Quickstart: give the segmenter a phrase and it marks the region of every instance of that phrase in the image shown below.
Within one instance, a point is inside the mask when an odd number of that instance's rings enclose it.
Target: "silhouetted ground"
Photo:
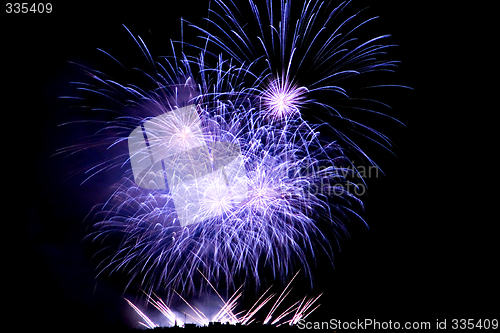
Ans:
[[[212,323],[208,326],[200,326],[193,324],[187,324],[186,327],[181,326],[165,327],[157,327],[153,329],[149,329],[139,326],[132,328],[122,324],[116,324],[96,326],[90,326],[82,321],[81,325],[63,325],[55,323],[53,327],[38,326],[34,323],[28,323],[9,328],[4,332],[21,332],[26,333],[51,332],[49,333],[60,332],[71,333],[76,332],[109,333],[159,333],[163,332],[168,333],[183,333],[198,332],[202,333],[219,332],[253,332],[257,333],[272,332],[296,332],[303,331],[296,326],[283,325],[279,327],[259,324],[241,325],[240,324],[234,325],[223,323]]]
[[[193,324],[186,324],[185,327],[173,326],[175,327],[158,327],[154,329],[147,331],[156,332],[162,331],[173,332],[231,332],[264,332],[262,331],[280,332],[299,331],[298,327],[294,326],[283,325],[279,327],[267,325],[258,324],[242,325],[240,324],[232,325],[228,323],[222,323],[217,322],[209,324],[211,325],[207,326],[200,326]]]
[[[139,328],[128,330],[132,332],[179,332],[179,333],[188,332],[260,332],[296,332],[300,329],[296,326],[283,325],[278,327],[274,326],[258,324],[242,325],[240,324],[232,325],[228,323],[222,323],[216,322],[214,323],[210,323],[209,326],[200,326],[193,324],[188,324],[184,327],[179,326],[169,327],[159,327],[152,329],[148,329],[144,330]]]

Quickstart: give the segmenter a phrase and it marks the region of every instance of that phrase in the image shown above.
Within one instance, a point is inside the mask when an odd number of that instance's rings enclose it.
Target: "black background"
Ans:
[[[473,69],[463,61],[476,42],[466,33],[468,29],[460,26],[456,9],[399,1],[354,1],[351,6],[371,5],[371,12],[380,16],[378,26],[382,33],[392,33],[392,42],[399,45],[391,54],[401,62],[395,82],[413,87],[414,91],[398,91],[389,101],[399,118],[407,127],[396,126],[387,133],[395,143],[395,156],[381,152],[377,160],[387,175],[371,181],[364,216],[370,226],[369,230],[356,225],[348,226],[352,238],[344,240],[333,269],[321,263],[317,270],[317,291],[325,292],[321,300],[322,306],[311,316],[311,320],[370,318],[381,320],[430,320],[449,318],[488,318],[498,314],[498,306],[493,305],[498,298],[498,247],[493,227],[498,219],[486,214],[493,198],[484,189],[494,175],[489,173],[491,156],[483,155],[487,140],[478,135],[478,128],[485,120],[483,110],[465,103],[471,91],[459,88],[472,83],[468,75]],[[52,14],[5,14],[2,7],[1,45],[3,132],[5,195],[7,200],[3,207],[4,243],[3,286],[5,303],[9,313],[3,320],[23,325],[50,327],[84,326],[91,328],[133,324],[137,319],[122,300],[122,290],[107,278],[95,278],[95,266],[81,242],[87,227],[82,221],[98,198],[87,185],[79,186],[79,179],[67,178],[64,172],[70,168],[61,157],[51,157],[55,150],[68,144],[61,140],[69,134],[57,124],[73,117],[58,96],[72,93],[68,81],[78,81],[83,76],[68,60],[92,66],[98,61],[96,48],[102,48],[114,55],[134,48],[133,42],[120,24],[124,24],[137,34],[152,33],[153,37],[179,39],[179,17],[199,23],[208,8],[206,2],[183,1],[174,6],[138,2],[109,6],[77,2],[54,4]]]

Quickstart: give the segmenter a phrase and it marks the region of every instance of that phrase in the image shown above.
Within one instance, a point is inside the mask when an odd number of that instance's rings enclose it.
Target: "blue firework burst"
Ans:
[[[206,28],[189,25],[203,34],[199,44],[179,42],[180,48],[172,43],[172,55],[155,59],[141,38],[130,33],[150,64],[150,70],[140,70],[148,85],[120,82],[98,71],[86,68],[92,81],[78,87],[120,103],[124,112],[103,126],[96,142],[72,146],[60,151],[77,151],[101,145],[122,152],[87,169],[88,178],[97,173],[119,167],[124,170],[122,180],[115,184],[108,199],[95,207],[94,230],[88,237],[105,243],[108,236],[118,245],[112,253],[106,253],[100,266],[101,273],[125,273],[131,283],[139,282],[140,288],[150,291],[162,289],[186,293],[203,290],[203,278],[227,289],[236,289],[236,280],[246,280],[258,287],[265,282],[264,275],[285,283],[298,268],[311,279],[311,267],[318,250],[331,254],[331,239],[326,233],[345,234],[345,221],[353,217],[362,221],[357,212],[362,208],[362,200],[349,191],[350,177],[356,174],[345,151],[353,151],[372,162],[366,153],[338,125],[341,120],[383,145],[389,140],[375,129],[347,117],[331,101],[337,99],[350,101],[349,93],[341,84],[344,80],[376,71],[392,71],[396,62],[382,59],[390,45],[385,44],[386,34],[362,40],[356,38],[357,31],[371,22],[373,18],[358,20],[359,12],[342,18],[349,2],[332,7],[323,2],[311,0],[294,9],[290,1],[281,1],[276,9],[272,1],[267,1],[261,6],[252,0],[247,4],[253,16],[243,20],[235,4],[217,0],[209,12]],[[328,230],[319,225],[319,221],[328,221]]]

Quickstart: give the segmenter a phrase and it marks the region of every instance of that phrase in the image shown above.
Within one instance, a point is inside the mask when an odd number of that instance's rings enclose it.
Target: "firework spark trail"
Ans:
[[[392,72],[397,65],[398,61],[384,59],[388,49],[395,46],[384,42],[391,35],[380,35],[360,40],[356,34],[369,26],[377,17],[361,18],[363,9],[351,15],[346,13],[351,1],[344,1],[335,7],[328,3],[312,0],[305,1],[301,10],[297,12],[298,7],[292,7],[292,1],[281,1],[278,9],[274,7],[274,1],[266,0],[266,6],[260,6],[253,0],[248,1],[248,8],[253,15],[253,20],[243,19],[238,6],[232,1],[215,0],[215,9],[211,9],[207,28],[191,25],[204,34],[206,44],[215,48],[210,53],[226,52],[233,61],[248,65],[250,69],[247,73],[259,73],[259,76],[251,75],[245,76],[245,80],[253,83],[248,85],[246,92],[261,99],[263,112],[266,116],[279,119],[288,117],[316,106],[315,113],[323,109],[328,116],[322,117],[333,120],[338,124],[329,129],[346,148],[351,148],[370,162],[375,163],[347,133],[358,132],[363,136],[390,150],[391,143],[385,135],[373,128],[346,116],[340,107],[333,106],[331,98],[346,101],[351,99],[346,89],[339,84],[346,79],[375,72]],[[352,106],[352,110],[367,112],[397,120],[377,110]],[[389,107],[382,102],[363,98],[375,105]],[[329,101],[325,101],[319,94],[330,92]]]
[[[291,284],[296,277],[298,273],[296,273],[284,289],[271,309],[264,321],[264,325],[270,322],[275,311],[280,305],[285,298],[286,298],[291,291],[291,289],[289,290]],[[294,308],[297,303],[295,303],[281,315],[277,317],[275,321],[271,322],[273,324],[278,321],[283,317],[290,313],[290,309]]]
[[[247,312],[244,316],[242,316],[240,320],[243,325],[247,325],[255,321],[255,316],[272,298],[276,295],[272,294],[268,295],[268,293],[271,288],[270,286],[257,300]]]
[[[146,315],[136,306],[130,301],[127,299],[125,299],[127,302],[136,312],[145,322],[140,322],[138,323],[148,328],[154,328],[158,326]]]
[[[189,315],[189,317],[198,322],[202,325],[208,325],[209,321],[210,321],[208,317],[200,310],[196,307],[192,305],[187,301],[179,294],[176,291],[176,293],[187,306],[192,310],[196,317]]]
[[[238,303],[242,297],[241,287],[226,301],[220,296],[215,288],[211,286],[213,291],[215,292],[222,302],[217,313],[210,318],[201,310],[184,299],[180,294],[176,293],[195,315],[185,312],[184,314],[190,317],[193,321],[202,326],[208,326],[210,322],[219,322],[224,323],[248,325],[256,321],[257,314],[269,303],[273,300],[276,294],[267,295],[271,287],[263,293],[253,305],[248,310],[235,313]],[[290,306],[282,312],[275,316],[276,312],[290,292],[288,283],[287,286],[272,305],[271,308],[263,321],[264,325],[280,326],[283,325],[296,325],[299,320],[307,318],[310,314],[320,306],[320,304],[316,304],[321,295],[310,298],[306,297]],[[168,326],[181,325],[186,324],[175,316],[174,312],[155,294],[155,298],[148,295],[148,303],[153,305],[162,314],[168,319]],[[148,328],[160,327],[155,323],[136,306],[129,300],[125,299],[128,303],[144,321],[138,323]]]
[[[312,298],[308,299],[305,296],[304,298],[299,305],[293,317],[287,323],[290,325],[296,325],[301,319],[305,319],[321,305],[319,304],[315,306],[314,305],[321,296],[323,294],[319,294],[316,298]],[[313,306],[315,307],[311,309],[312,305]]]
[[[172,311],[165,303],[165,302],[156,295],[155,294],[153,295],[157,298],[155,299],[148,295],[148,302],[161,312],[164,317],[168,319],[170,325],[175,325],[177,321],[177,317],[176,316]],[[130,304],[128,300],[126,301]]]
[[[275,281],[286,283],[298,265],[312,284],[311,266],[318,251],[332,255],[331,240],[318,225],[318,219],[329,221],[332,231],[341,236],[346,233],[344,225],[350,218],[361,219],[356,211],[362,208],[362,201],[349,191],[349,170],[355,175],[344,149],[350,147],[372,161],[348,136],[328,120],[345,121],[387,144],[386,138],[374,129],[346,117],[318,93],[333,93],[349,101],[347,90],[340,85],[341,80],[375,71],[390,71],[396,62],[378,59],[390,45],[383,44],[386,35],[360,41],[354,37],[355,33],[372,19],[355,22],[359,13],[339,20],[348,3],[343,3],[329,12],[324,2],[306,1],[297,19],[290,2],[283,1],[277,11],[269,0],[264,9],[249,1],[254,20],[249,23],[238,20],[234,3],[225,4],[217,0],[217,9],[210,9],[207,28],[194,27],[203,33],[202,46],[180,42],[182,53],[172,41],[172,56],[155,61],[142,38],[128,31],[151,67],[138,73],[150,84],[121,83],[96,70],[85,68],[93,83],[79,84],[80,91],[99,95],[119,104],[126,113],[104,122],[93,143],[86,142],[62,149],[60,153],[73,153],[104,146],[111,157],[87,169],[85,181],[100,173],[121,168],[126,170],[106,201],[95,207],[95,231],[88,237],[106,247],[108,239],[120,241],[114,253],[104,252],[99,274],[127,274],[130,285],[137,284],[149,294],[156,290],[166,290],[169,298],[175,294],[170,290],[177,290],[184,295],[203,292],[203,278],[215,282],[213,287],[234,291],[239,280],[252,281],[257,288],[266,283],[262,276],[267,271]],[[183,147],[193,130],[201,132],[199,139],[209,156],[210,177],[193,178],[190,194],[196,197],[195,223],[183,225],[175,196],[180,187],[170,186],[165,190],[158,187],[145,188],[136,179],[129,166],[136,155],[151,151],[163,151],[174,145]],[[238,147],[244,171],[243,183],[230,187],[235,178],[227,165],[218,166],[215,158],[216,146],[222,144]],[[166,121],[165,117],[185,107],[193,108],[197,116],[196,129],[187,121]],[[135,130],[146,144],[132,155],[122,150]],[[331,117],[325,120],[312,122],[304,116],[313,108],[326,109]],[[296,305],[301,317],[310,306],[310,301]],[[164,158],[159,167],[163,181],[167,178]],[[221,315],[232,313],[235,304],[231,301]],[[248,30],[252,24],[260,33],[254,39]],[[185,54],[194,45],[197,56]],[[161,135],[162,131],[174,134],[167,140]],[[334,26],[333,33],[327,33],[327,26]],[[192,309],[201,320],[203,313]],[[154,303],[164,312],[163,303]],[[123,67],[116,58],[102,51]],[[248,316],[242,321],[249,322],[253,316]]]

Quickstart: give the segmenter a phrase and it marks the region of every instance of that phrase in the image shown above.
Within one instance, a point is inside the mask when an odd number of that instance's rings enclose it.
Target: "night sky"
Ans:
[[[394,109],[394,114],[406,127],[393,123],[381,124],[395,144],[394,155],[374,148],[372,155],[386,174],[368,181],[368,195],[363,216],[371,228],[365,228],[358,221],[347,225],[351,237],[341,241],[341,251],[335,255],[334,269],[324,262],[317,263],[315,292],[323,292],[321,306],[309,319],[316,320],[371,318],[382,320],[430,320],[449,318],[491,318],[500,312],[487,304],[498,301],[498,241],[493,228],[498,219],[487,214],[492,199],[481,187],[490,180],[488,162],[493,160],[490,155],[482,156],[487,140],[476,140],[483,109],[471,110],[464,100],[467,96],[457,89],[469,71],[458,58],[465,55],[460,46],[461,28],[454,28],[454,9],[433,7],[405,1],[354,1],[350,6],[362,8],[369,3],[371,13],[381,16],[376,25],[380,32],[392,34],[391,42],[400,45],[391,51],[392,58],[402,61],[393,82],[411,87],[415,90],[394,90],[384,96]],[[77,168],[78,157],[51,156],[87,130],[82,128],[77,132],[57,126],[63,122],[79,119],[82,114],[58,97],[74,93],[74,88],[67,82],[84,80],[83,74],[71,62],[102,68],[105,61],[95,48],[102,48],[119,58],[137,49],[121,24],[125,24],[136,34],[147,35],[159,45],[161,40],[180,39],[179,17],[199,23],[209,7],[205,1],[181,1],[175,8],[137,2],[115,7],[92,5],[84,2],[53,4],[53,14],[6,14],[2,7],[0,35],[1,40],[3,141],[6,185],[3,189],[8,202],[2,204],[4,232],[3,302],[9,310],[2,321],[37,327],[103,327],[132,326],[138,319],[122,299],[123,291],[119,278],[95,277],[96,262],[92,260],[92,249],[82,240],[88,227],[84,220],[90,209],[105,195],[95,191],[118,180],[117,174],[103,174],[89,184],[79,185],[81,176],[68,177]]]

